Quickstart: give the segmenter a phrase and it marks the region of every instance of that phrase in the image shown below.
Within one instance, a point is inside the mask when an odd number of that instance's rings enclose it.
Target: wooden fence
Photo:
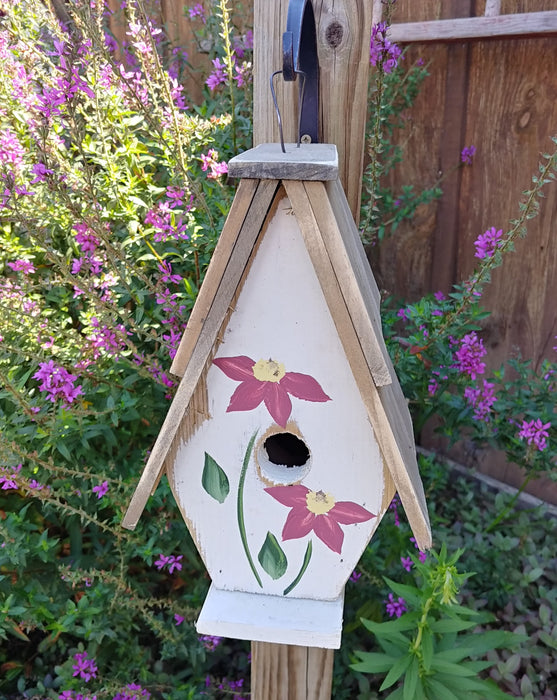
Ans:
[[[477,148],[472,165],[455,170],[443,183],[443,196],[439,201],[420,208],[415,222],[400,227],[393,238],[382,247],[379,268],[383,288],[411,302],[429,291],[448,291],[453,284],[468,277],[476,264],[474,240],[490,226],[507,230],[510,220],[519,216],[518,203],[522,192],[531,187],[531,177],[536,173],[541,153],[553,150],[550,137],[557,135],[557,37],[497,38],[409,45],[407,61],[421,57],[429,66],[430,75],[407,116],[408,128],[399,137],[405,153],[403,162],[389,178],[395,190],[408,183],[433,183],[440,174],[449,172],[458,162],[462,147],[473,145]],[[539,216],[528,223],[528,236],[516,243],[516,253],[507,256],[502,267],[496,270],[482,301],[491,314],[484,324],[483,335],[489,368],[497,368],[507,359],[520,353],[538,368],[544,358],[556,359],[557,308],[557,187],[550,185]],[[419,3],[399,0],[393,22],[415,22],[484,14],[485,2],[470,0],[423,0]],[[502,457],[464,443],[451,453],[456,459],[517,487],[524,477],[516,467],[507,465]],[[518,13],[557,10],[557,0],[502,0],[501,12]],[[543,478],[530,491],[557,503],[557,487]],[[441,442],[430,430],[421,437],[426,446],[439,447]]]
[[[445,41],[409,44],[407,62],[421,56],[431,72],[414,104],[405,115],[408,126],[399,136],[404,152],[403,163],[389,175],[389,182],[397,191],[405,184],[427,185],[446,172],[441,199],[419,209],[415,221],[399,226],[395,236],[383,245],[374,270],[385,290],[410,302],[431,291],[448,291],[454,283],[466,278],[475,267],[474,240],[490,226],[506,229],[510,219],[517,217],[520,194],[529,187],[542,153],[552,149],[551,135],[557,135],[557,35],[542,35]],[[529,223],[527,237],[517,243],[516,250],[495,273],[483,301],[490,313],[482,335],[488,351],[488,365],[492,369],[519,352],[538,367],[545,357],[556,359],[557,311],[557,187],[551,186],[538,217]],[[196,41],[186,12],[194,0],[184,5],[173,0],[150,1],[150,8],[167,30],[173,42],[188,51],[190,64],[187,91],[194,101],[201,98],[202,75],[210,68],[208,57]],[[393,20],[397,24],[484,15],[487,0],[397,0]],[[450,454],[458,460],[513,485],[521,484],[521,471],[491,452],[479,452],[471,445],[461,445]],[[557,11],[557,0],[488,0],[488,15],[498,4],[502,14]],[[541,479],[530,491],[557,503],[557,486]],[[463,147],[476,146],[473,165],[454,170]],[[441,441],[429,430],[421,436],[425,446],[441,448]],[[111,28],[122,38],[116,19]],[[120,0],[109,0],[116,11]]]

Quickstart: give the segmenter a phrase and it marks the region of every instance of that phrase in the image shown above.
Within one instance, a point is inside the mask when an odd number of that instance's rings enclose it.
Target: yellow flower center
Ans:
[[[253,365],[253,373],[256,379],[260,381],[274,382],[277,383],[285,376],[286,372],[283,364],[270,359],[268,360],[260,360]]]
[[[316,515],[320,515],[328,513],[332,509],[335,504],[335,500],[332,495],[321,491],[315,492],[309,491],[306,495],[306,501],[308,510]]]

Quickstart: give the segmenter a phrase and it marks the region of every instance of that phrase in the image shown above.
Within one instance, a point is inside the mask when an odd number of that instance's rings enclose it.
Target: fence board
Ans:
[[[478,40],[470,44],[431,45],[417,44],[408,48],[407,62],[420,56],[427,62],[431,60],[430,75],[406,118],[411,132],[398,135],[405,152],[403,164],[387,178],[398,192],[405,182],[430,183],[458,163],[461,148],[473,144],[478,149],[473,164],[450,174],[442,184],[444,194],[440,202],[421,207],[413,224],[404,224],[384,246],[378,262],[382,284],[390,292],[413,301],[427,291],[448,290],[452,284],[468,277],[477,261],[473,244],[478,235],[493,226],[507,230],[509,220],[518,216],[518,202],[522,191],[529,188],[542,152],[552,149],[550,138],[557,130],[557,42],[550,38]],[[552,349],[557,329],[557,238],[553,233],[557,213],[557,188],[549,188],[539,217],[529,222],[527,238],[516,243],[516,254],[507,255],[503,267],[496,270],[482,302],[492,312],[483,330],[489,368],[494,369],[519,350],[538,367],[544,357],[556,357]],[[481,467],[482,471],[514,485],[520,485],[522,476],[515,467],[506,464],[502,455],[477,452],[468,444],[451,453],[458,460]],[[444,18],[438,2],[412,3],[408,1],[397,3],[396,22],[412,22]],[[557,10],[557,1],[509,0],[501,8],[504,13]],[[531,490],[557,503],[557,488],[542,481]],[[428,431],[421,437],[429,446],[439,446],[439,440]],[[486,2],[475,2],[475,14],[483,14]]]

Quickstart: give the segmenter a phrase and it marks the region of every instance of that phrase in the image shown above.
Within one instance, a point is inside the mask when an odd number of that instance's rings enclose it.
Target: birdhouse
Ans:
[[[171,370],[182,379],[124,520],[124,527],[133,528],[163,470],[212,581],[197,627],[200,633],[271,642],[333,648],[340,646],[344,587],[397,490],[420,549],[429,548],[431,537],[424,494],[418,471],[410,415],[381,336],[379,294],[339,180],[336,147],[328,144],[288,145],[284,154],[278,144],[265,144],[232,159],[228,173],[241,181]]]

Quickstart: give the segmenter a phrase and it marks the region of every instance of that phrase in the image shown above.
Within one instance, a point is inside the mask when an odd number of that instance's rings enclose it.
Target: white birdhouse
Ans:
[[[431,547],[431,536],[422,484],[418,473],[410,415],[381,336],[379,295],[339,180],[336,147],[324,144],[289,146],[285,155],[277,144],[265,144],[231,160],[228,174],[242,179],[171,370],[183,378],[123,522],[133,529],[161,472],[165,469],[174,495],[213,582],[196,627],[201,633],[270,642],[334,648],[340,645],[344,587],[397,490],[420,549]]]

